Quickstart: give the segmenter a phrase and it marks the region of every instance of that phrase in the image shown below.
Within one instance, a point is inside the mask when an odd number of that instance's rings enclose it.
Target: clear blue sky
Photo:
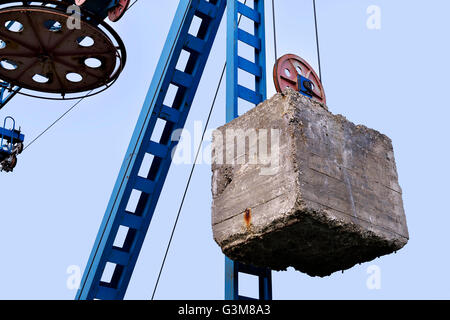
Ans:
[[[395,255],[387,256],[324,279],[312,278],[292,270],[273,274],[274,299],[334,299],[450,298],[448,272],[450,265],[448,230],[450,215],[448,203],[448,127],[450,108],[447,95],[450,71],[448,33],[450,29],[450,2],[446,0],[421,1],[417,0],[317,0],[321,43],[324,84],[330,110],[344,115],[352,121],[381,131],[393,140],[397,165],[411,239],[407,246]],[[140,0],[120,22],[114,25],[127,46],[129,58],[126,69],[114,87],[101,95],[88,99],[23,154],[14,173],[0,175],[0,241],[2,256],[0,271],[0,298],[50,299],[73,299],[76,292],[66,287],[68,265],[77,265],[84,269],[124,155],[178,2],[174,0],[164,1]],[[224,257],[212,237],[210,214],[210,165],[202,164],[197,167],[156,297],[160,299],[223,299]],[[127,294],[127,299],[146,299],[150,298],[190,168],[186,165],[177,165],[171,170]],[[295,53],[305,58],[317,68],[311,0],[277,0],[278,53]],[[0,114],[0,118],[13,114],[29,141],[66,110],[70,103],[42,101],[18,96]],[[193,123],[206,118],[225,57],[225,25],[223,21],[186,127],[193,129]],[[381,30],[368,30],[366,8],[373,3],[382,9]],[[266,1],[267,17],[268,72],[270,77],[274,59],[273,50],[270,1]],[[381,290],[369,290],[366,285],[368,267],[374,264],[381,269]],[[225,122],[223,85],[210,127],[215,128]],[[257,292],[255,279],[244,278],[241,293],[253,295]],[[274,93],[273,84],[269,79],[269,96]]]

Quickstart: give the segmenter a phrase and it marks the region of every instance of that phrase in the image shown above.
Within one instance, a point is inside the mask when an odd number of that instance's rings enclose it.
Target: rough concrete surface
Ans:
[[[399,185],[392,144],[388,137],[364,126],[353,124],[340,115],[332,115],[326,107],[288,88],[283,94],[278,94],[236,119],[217,130],[213,139],[212,190],[213,194],[212,215],[213,234],[216,241],[229,258],[243,263],[280,270],[292,267],[311,276],[328,276],[334,272],[350,268],[356,264],[366,262],[401,249],[409,239],[402,199],[402,191]],[[230,146],[232,142],[244,139],[248,129],[266,130],[278,129],[279,140],[275,133],[268,133],[269,151],[279,151],[278,161],[272,160],[271,165],[261,160],[261,137],[249,134],[245,150]],[[244,129],[238,135],[239,139],[226,135],[228,129]],[[257,158],[252,157],[251,146],[258,148]]]

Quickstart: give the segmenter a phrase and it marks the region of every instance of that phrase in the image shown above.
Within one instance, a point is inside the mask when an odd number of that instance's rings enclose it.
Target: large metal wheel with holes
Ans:
[[[61,1],[45,1],[46,5],[33,3],[28,5],[0,7],[0,78],[9,83],[31,91],[31,93],[25,93],[22,89],[21,94],[44,98],[58,99],[79,98],[88,92],[92,95],[101,92],[110,86],[117,78],[121,72],[126,62],[126,52],[122,41],[112,28],[102,21],[97,21],[86,13],[82,12],[79,22],[80,28],[72,28],[73,24],[68,23],[68,19],[74,19],[65,12],[68,5]],[[0,6],[5,2],[18,2],[16,1],[1,1]],[[39,95],[35,92],[46,93],[46,95]],[[57,94],[57,98],[47,94]]]
[[[289,87],[296,90],[298,89],[298,75],[300,75],[311,81],[313,85],[312,92],[312,98],[317,101],[326,104],[326,98],[324,90],[319,77],[313,69],[305,60],[298,56],[293,54],[286,54],[277,60],[273,72],[273,77],[276,90],[281,93],[284,90]]]

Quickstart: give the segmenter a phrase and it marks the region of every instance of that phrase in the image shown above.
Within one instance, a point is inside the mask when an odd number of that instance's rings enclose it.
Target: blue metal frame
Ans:
[[[264,9],[264,0],[254,0],[254,8],[249,7],[237,0],[227,0],[227,7],[227,94],[226,121],[228,122],[239,116],[238,109],[238,97],[256,105],[267,99],[266,59],[266,55]],[[249,89],[239,84],[238,77],[238,69],[241,69],[255,76],[255,91]],[[243,42],[255,48],[255,62],[252,62],[238,55],[238,41]],[[253,35],[239,28],[238,23],[238,17],[239,13],[255,22],[255,30]]]
[[[226,109],[226,121],[229,122],[239,116],[239,107],[238,102],[239,98],[243,99],[256,105],[267,99],[266,58],[265,27],[264,0],[254,0],[254,7],[252,8],[236,0],[227,0],[227,70]],[[259,277],[259,298],[262,300],[272,300],[272,285],[271,270],[264,268],[258,268],[241,264],[225,257],[225,300],[248,300],[252,298],[240,296],[238,278],[239,273],[246,273]],[[238,69],[243,70],[255,76],[255,90],[252,90],[239,84],[238,73]],[[238,42],[241,41],[253,47],[255,52],[254,62],[249,61],[240,56],[238,52]],[[254,33],[251,34],[239,28],[238,17],[240,14],[253,21],[255,26]]]
[[[19,92],[21,88],[17,86],[13,86],[12,89],[10,84],[2,80],[0,80],[0,109],[1,109]],[[6,27],[9,28],[15,23],[11,21]]]
[[[0,162],[4,160],[16,152],[14,148],[17,143],[21,143],[25,140],[25,136],[19,132],[21,131],[16,129],[16,122],[14,118],[7,116],[3,122],[3,127],[0,127]],[[7,130],[6,125],[8,120],[12,120],[12,128]]]
[[[138,121],[98,234],[75,299],[123,299],[161,192],[172,161],[171,155],[178,142],[171,140],[172,133],[176,130],[184,127],[190,109],[221,21],[226,5],[226,0],[180,0],[178,8]],[[146,153],[154,156],[148,175],[144,177],[138,175]],[[126,210],[133,189],[142,192],[134,213]],[[152,141],[151,138],[158,119],[166,121],[163,133],[159,141]],[[183,49],[191,55],[184,71],[175,69]],[[174,102],[170,105],[164,105],[164,100],[170,85],[178,87]],[[114,245],[120,226],[128,228],[124,243],[119,247]],[[188,33],[195,15],[202,20],[197,36]],[[113,264],[114,270],[112,277],[106,281],[101,281],[107,263]]]
[[[8,90],[9,84],[1,80],[0,81],[0,109],[2,109],[12,98],[17,92],[14,90],[10,91],[9,88]]]
[[[259,300],[269,301],[272,300],[272,273],[270,269],[264,268],[259,268],[243,264],[232,260],[225,256],[225,300],[256,300],[258,299],[239,295],[239,273],[243,273],[255,276],[257,276],[259,281]]]
[[[5,82],[0,80],[0,109],[1,109],[18,93],[21,88],[17,86],[16,86],[11,89],[9,88],[9,84]]]
[[[21,132],[15,130],[15,121],[13,117],[7,116],[4,120],[3,127],[0,127],[0,153],[2,153],[10,155],[13,153],[13,148],[15,143],[22,142],[24,141],[24,135],[20,133]],[[11,130],[6,128],[7,123],[7,119],[12,121],[12,126]]]
[[[313,84],[313,83],[310,79],[306,78],[301,75],[298,75],[297,78],[298,87],[297,90],[302,94],[310,98],[312,98],[312,94],[311,93],[305,85],[305,82],[309,82],[312,86]]]
[[[10,154],[12,153],[12,143],[8,143],[14,140],[15,120],[11,117],[9,116],[4,119],[3,127],[0,130],[1,137],[0,142],[0,151],[4,151]],[[6,128],[6,124],[8,119],[12,119],[13,126],[11,130],[7,130]],[[4,145],[4,141],[8,142],[7,144]]]

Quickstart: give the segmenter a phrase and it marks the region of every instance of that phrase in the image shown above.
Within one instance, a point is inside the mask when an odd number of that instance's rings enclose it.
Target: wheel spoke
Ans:
[[[104,55],[108,54],[109,56],[111,53],[111,51],[93,51],[81,52],[77,52],[71,51],[73,52],[69,52],[55,53],[56,58],[57,57],[65,57],[70,56],[72,57],[85,56]]]
[[[60,90],[63,94],[67,92],[67,91],[63,82],[63,81],[60,76],[54,62],[51,63],[51,64],[53,71],[55,77],[60,85],[61,90]]]
[[[37,64],[39,62],[37,58],[33,59],[32,63],[30,63],[28,67],[25,67],[23,71],[17,76],[16,80],[18,80],[18,81],[22,78],[24,74]]]
[[[39,49],[29,45],[26,43],[15,37],[11,36],[0,30],[0,37],[3,37],[1,38],[6,39],[15,43],[18,44],[24,48],[25,48],[36,54],[39,50]]]
[[[51,52],[55,51],[67,38],[71,36],[71,33],[70,32],[66,32],[68,33],[62,37],[61,38],[60,40],[55,43],[57,44],[53,44],[55,45],[49,47],[48,50]]]
[[[55,56],[54,61],[62,65],[71,69],[75,72],[78,70],[80,70],[80,66],[83,70],[81,70],[90,76],[95,78],[98,80],[102,79],[97,74],[93,73],[83,66],[77,65],[72,64],[57,57],[56,58]]]
[[[39,44],[40,50],[42,53],[45,49],[45,48],[41,40],[38,32],[37,32],[34,24],[27,11],[25,14],[27,18],[29,25],[35,36]]]

